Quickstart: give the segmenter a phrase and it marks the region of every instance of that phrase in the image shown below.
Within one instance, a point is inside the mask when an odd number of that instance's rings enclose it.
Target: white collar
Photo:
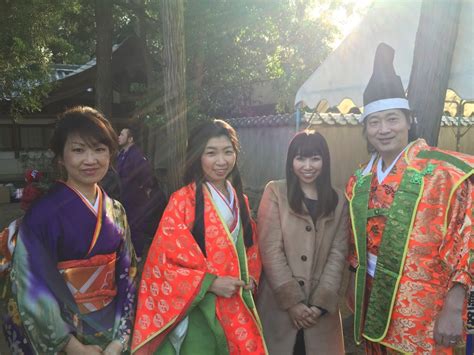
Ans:
[[[96,214],[98,213],[99,199],[98,193],[96,194],[96,198],[94,204],[93,204],[88,200],[84,194],[78,190],[76,191],[82,196],[84,201],[94,210]]]
[[[229,181],[226,181],[226,186],[230,196],[229,201],[211,182],[206,182],[210,193],[215,205],[219,212],[224,222],[227,226],[232,237],[235,244],[240,230],[240,218],[239,207],[236,199],[234,190],[232,186]]]
[[[210,182],[206,182],[207,185],[209,189],[214,200],[222,199],[228,206],[231,210],[234,203],[235,196],[234,195],[234,191],[232,186],[230,182],[226,180],[226,188],[229,194],[229,199],[220,191],[219,191],[215,185]]]
[[[380,157],[377,164],[377,180],[380,185],[393,168],[399,159],[405,151],[409,145],[407,145],[399,154],[396,158],[391,164],[385,171],[383,171],[382,166],[382,158]],[[365,168],[362,173],[362,175],[366,175],[370,173],[375,162],[375,161],[379,155],[375,152],[374,155],[373,153],[369,162]]]
[[[398,155],[391,164],[387,167],[385,171],[384,171],[382,166],[383,164],[383,160],[380,156],[377,166],[377,180],[380,185],[383,181],[388,175],[396,164],[406,149],[408,147],[405,147]]]

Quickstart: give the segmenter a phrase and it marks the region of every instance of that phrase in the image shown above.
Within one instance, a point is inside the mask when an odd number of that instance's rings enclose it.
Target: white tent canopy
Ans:
[[[455,48],[452,61],[451,70],[448,87],[457,93],[463,100],[474,101],[474,47],[473,43],[474,37],[474,0],[464,0],[462,3],[462,7],[460,16],[460,20]]]
[[[374,3],[365,17],[354,31],[348,35],[335,51],[331,53],[328,57],[298,90],[295,100],[295,105],[306,106],[313,109],[323,100],[327,101],[330,106],[338,105],[344,98],[350,98],[358,107],[363,105],[362,95],[372,73],[373,62],[376,49],[380,42],[385,42],[395,49],[394,66],[406,89],[410,76],[416,35],[420,14],[422,0],[405,1],[387,0],[379,0]],[[457,40],[453,57],[452,66],[448,87],[455,91],[461,98],[468,100],[474,100],[474,50],[471,42],[474,37],[473,15],[474,11],[474,0],[463,1]]]

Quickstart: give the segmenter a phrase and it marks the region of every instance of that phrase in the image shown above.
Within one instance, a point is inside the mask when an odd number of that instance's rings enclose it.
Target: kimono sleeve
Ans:
[[[471,255],[474,246],[472,225],[473,221],[473,209],[472,205],[474,197],[474,190],[472,182],[467,180],[457,188],[452,198],[448,216],[448,221],[445,239],[439,250],[441,257],[447,266],[451,269],[450,288],[456,283],[462,284],[468,291],[472,285],[472,278],[474,265],[474,261]]]
[[[36,352],[43,354],[55,353],[63,349],[69,340],[74,328],[61,316],[63,308],[69,302],[74,303],[67,288],[56,267],[56,257],[50,252],[56,248],[46,242],[44,226],[38,223],[33,223],[31,215],[24,218],[20,228],[14,255],[11,275],[14,293],[23,325],[30,341]]]
[[[258,285],[261,273],[262,267],[260,254],[258,244],[258,236],[257,227],[255,222],[251,217],[250,219],[252,229],[253,239],[253,244],[251,247],[247,248],[246,252],[248,264],[249,275],[256,283]],[[245,199],[248,210],[250,216],[250,210],[247,196],[245,196]]]
[[[137,313],[134,329],[132,352],[145,353],[156,351],[164,336],[202,299],[215,278],[215,276],[207,272],[206,260],[189,229],[194,218],[194,206],[185,190],[179,190],[173,194],[164,212],[147,257],[144,268],[138,294]]]
[[[124,232],[121,245],[117,255],[116,276],[117,291],[115,324],[114,331],[114,338],[122,342],[127,342],[130,337],[134,318],[134,314],[136,291],[136,285],[137,263],[135,252],[131,240],[129,227],[124,209],[119,203],[115,201],[114,209],[118,212],[115,217],[117,224],[121,226]]]

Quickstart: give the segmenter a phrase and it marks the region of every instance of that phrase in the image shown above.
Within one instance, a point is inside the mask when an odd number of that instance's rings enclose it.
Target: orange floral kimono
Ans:
[[[178,352],[174,346],[176,337],[183,336],[180,330],[185,322],[187,332],[179,350],[179,354],[216,354],[267,354],[252,294],[243,289],[230,298],[219,297],[207,291],[217,276],[230,276],[241,279],[248,283],[251,278],[258,281],[261,270],[261,264],[256,242],[249,248],[245,247],[241,231],[234,242],[231,234],[207,188],[203,186],[204,200],[204,227],[206,256],[205,257],[191,232],[195,218],[195,183],[182,188],[173,194],[164,213],[150,249],[144,268],[139,293],[132,347],[132,352],[139,354],[174,354]]]
[[[443,306],[447,293],[455,283],[460,283],[468,290],[472,284],[473,267],[472,252],[473,248],[472,207],[474,192],[472,181],[474,157],[457,153],[447,152],[427,146],[423,140],[417,140],[408,147],[383,182],[379,185],[375,167],[358,170],[350,179],[346,191],[350,206],[352,229],[350,264],[356,270],[355,317],[354,328],[356,341],[361,342],[361,336],[374,343],[382,344],[399,352],[423,354],[453,354],[453,348],[446,348],[436,345],[433,336],[435,320]]]

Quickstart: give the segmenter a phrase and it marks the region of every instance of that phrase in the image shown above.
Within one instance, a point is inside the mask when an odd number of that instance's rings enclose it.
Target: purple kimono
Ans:
[[[46,354],[58,352],[66,345],[72,333],[84,344],[95,344],[105,347],[112,339],[123,340],[130,336],[134,314],[136,261],[125,213],[120,203],[103,194],[101,210],[101,223],[97,223],[99,217],[83,200],[79,194],[63,183],[57,183],[49,193],[32,206],[25,216],[20,227],[11,273],[13,298],[11,307],[9,302],[9,320],[5,326],[8,341],[12,352],[37,353]],[[58,263],[74,260],[80,260],[115,253],[115,280],[116,294],[108,305],[98,310],[85,314],[79,310],[72,293],[58,269]],[[92,242],[95,234],[97,242]]]

